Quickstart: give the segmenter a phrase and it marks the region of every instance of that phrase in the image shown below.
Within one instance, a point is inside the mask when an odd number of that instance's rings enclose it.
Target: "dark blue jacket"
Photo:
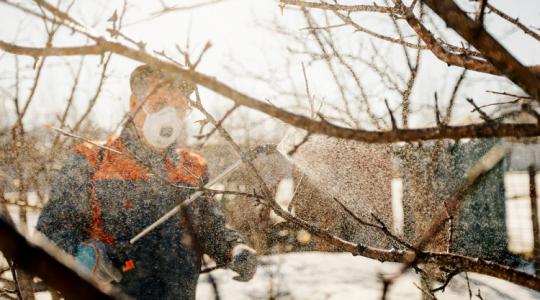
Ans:
[[[193,202],[183,213],[171,218],[125,251],[120,251],[129,239],[175,206],[180,201],[187,199],[193,188],[206,183],[208,176],[205,160],[196,153],[170,146],[162,156],[141,144],[132,129],[126,128],[119,137],[109,139],[105,146],[117,150],[120,154],[89,144],[83,144],[75,147],[53,182],[49,200],[38,221],[37,228],[60,247],[73,255],[81,241],[92,239],[101,241],[109,246],[113,257],[126,257],[135,261],[135,268],[125,272],[119,286],[126,293],[139,299],[195,299],[196,284],[199,275],[201,254],[206,253],[220,264],[230,261],[230,249],[243,241],[238,233],[226,227],[221,209],[210,197],[202,197]]]

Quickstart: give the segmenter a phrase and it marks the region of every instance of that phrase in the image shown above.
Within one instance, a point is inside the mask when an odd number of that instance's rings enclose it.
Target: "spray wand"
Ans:
[[[210,188],[219,182],[233,171],[245,163],[251,162],[256,159],[260,155],[270,155],[277,152],[277,146],[274,144],[263,144],[243,154],[239,160],[238,160],[221,173],[206,184],[202,188]],[[130,246],[133,244],[180,211],[183,208],[187,206],[194,201],[204,193],[203,191],[197,191],[188,198],[177,205],[172,209],[132,238],[129,242]]]
[[[126,272],[135,268],[135,264],[133,260],[129,259],[127,253],[129,248],[140,239],[159,226],[194,201],[203,194],[203,191],[198,191],[194,193],[187,199],[181,202],[153,223],[145,228],[127,242],[118,243],[117,248],[120,255],[114,259],[122,265],[122,272]],[[231,165],[221,173],[206,184],[202,188],[210,188],[245,163],[249,163],[256,159],[260,155],[270,155],[277,152],[277,145],[273,144],[265,144],[256,147],[249,151],[242,154],[241,158]],[[206,273],[218,268],[225,266],[223,265],[219,265],[214,267],[203,269],[200,273]],[[110,281],[114,280],[119,281],[119,279],[111,277],[107,279]],[[247,281],[241,279],[239,281]]]

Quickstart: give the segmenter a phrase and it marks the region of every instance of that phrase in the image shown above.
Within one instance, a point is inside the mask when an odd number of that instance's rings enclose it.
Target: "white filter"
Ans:
[[[148,143],[154,147],[162,149],[167,147],[178,139],[180,133],[181,123],[174,108],[169,106],[155,113],[147,114],[143,127],[143,134]]]

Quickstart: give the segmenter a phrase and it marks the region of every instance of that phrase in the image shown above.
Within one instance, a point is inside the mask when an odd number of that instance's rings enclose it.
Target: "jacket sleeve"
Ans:
[[[230,254],[233,247],[239,244],[245,244],[245,239],[236,231],[230,228],[226,225],[224,215],[220,203],[214,200],[209,196],[204,196],[199,198],[188,207],[189,221],[191,222],[195,237],[202,251],[210,256],[215,260],[217,264],[227,264],[230,260]]]
[[[49,200],[45,206],[38,220],[36,229],[42,233],[59,247],[73,256],[80,241],[87,239],[91,220],[91,181],[92,171],[88,162],[84,157],[77,153],[73,153],[68,157],[60,171],[55,176],[52,183]]]

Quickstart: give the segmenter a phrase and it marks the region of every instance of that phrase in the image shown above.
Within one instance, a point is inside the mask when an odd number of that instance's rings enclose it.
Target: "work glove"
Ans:
[[[256,251],[244,244],[239,244],[234,247],[231,253],[231,261],[228,267],[240,275],[234,277],[235,280],[245,282],[250,280],[254,275],[256,273],[257,263]]]
[[[120,271],[114,267],[114,266],[108,255],[109,247],[100,241],[90,240],[85,242],[81,242],[78,247],[75,258],[76,261],[83,270],[90,276],[94,277],[99,280],[109,283],[113,281],[120,282],[122,276]]]

